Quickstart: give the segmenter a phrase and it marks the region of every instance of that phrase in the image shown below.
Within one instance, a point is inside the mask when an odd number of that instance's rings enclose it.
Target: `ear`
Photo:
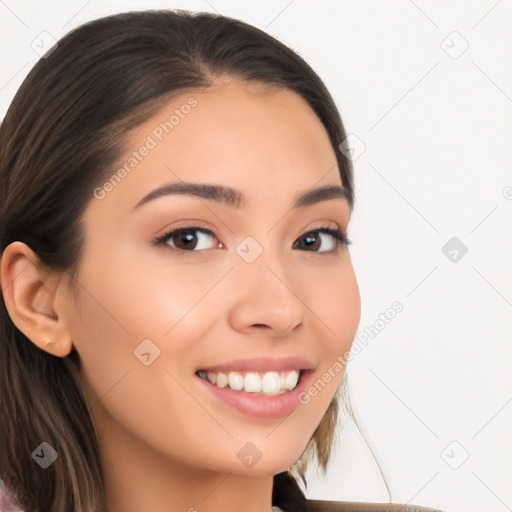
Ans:
[[[7,246],[2,255],[0,266],[0,281],[5,304],[9,315],[16,327],[39,348],[55,356],[65,357],[72,351],[73,347],[66,323],[65,312],[62,306],[66,301],[61,300],[61,294],[66,292],[65,285],[64,272],[53,272],[44,267],[37,256],[26,244],[16,241]]]

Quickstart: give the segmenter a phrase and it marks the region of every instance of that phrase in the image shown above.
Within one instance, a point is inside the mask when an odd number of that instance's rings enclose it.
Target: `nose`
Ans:
[[[230,303],[229,322],[233,329],[246,334],[258,332],[270,337],[286,337],[303,325],[307,309],[300,292],[297,288],[298,281],[293,276],[290,269],[287,274],[281,265],[277,265],[274,261],[262,257],[250,264],[239,262],[240,266],[236,270],[235,282]]]

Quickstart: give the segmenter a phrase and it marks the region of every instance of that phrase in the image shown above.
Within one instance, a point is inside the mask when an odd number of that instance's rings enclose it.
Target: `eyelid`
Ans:
[[[209,232],[218,238],[215,231],[215,228],[208,223],[201,220],[190,219],[185,221],[178,221],[166,226],[160,230],[161,235],[154,235],[154,240],[173,231],[181,229],[187,229],[200,228],[205,231]],[[327,227],[334,230],[339,230],[346,236],[346,231],[342,229],[338,222],[330,220],[321,220],[308,223],[298,231],[298,236],[302,236],[308,232],[317,230],[323,227]]]
[[[206,222],[201,220],[191,219],[187,220],[177,221],[167,225],[159,231],[163,234],[176,230],[185,228],[188,229],[195,228],[199,228],[210,231],[215,232],[214,228],[210,224]]]

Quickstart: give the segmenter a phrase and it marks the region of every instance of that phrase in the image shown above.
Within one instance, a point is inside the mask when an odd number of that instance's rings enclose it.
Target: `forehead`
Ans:
[[[192,90],[175,97],[154,115],[139,126],[130,137],[131,146],[136,147],[150,136],[158,147],[150,153],[163,159],[172,157],[175,163],[185,163],[196,158],[201,159],[207,154],[210,162],[233,160],[245,163],[249,160],[262,163],[266,162],[266,155],[270,154],[275,164],[296,159],[318,160],[319,158],[332,164],[336,158],[324,126],[304,99],[293,91],[258,82],[248,83],[233,79],[208,88]]]
[[[173,98],[154,115],[136,128],[128,138],[127,151],[117,164],[126,167],[127,177],[115,190],[124,190],[124,199],[134,205],[151,189],[173,182],[185,181],[190,182],[223,184],[243,191],[250,201],[251,196],[259,195],[272,198],[281,203],[290,201],[289,197],[298,191],[322,185],[341,185],[337,161],[324,126],[303,98],[295,92],[261,83],[248,83],[230,80],[206,89],[191,90]]]

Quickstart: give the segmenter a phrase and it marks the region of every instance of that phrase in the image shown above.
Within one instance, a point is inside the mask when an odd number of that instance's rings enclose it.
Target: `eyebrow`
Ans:
[[[245,203],[245,198],[242,192],[233,188],[224,186],[191,182],[178,182],[168,184],[153,190],[141,199],[135,206],[132,211],[151,201],[161,197],[173,195],[185,195],[197,197],[214,201],[231,207],[238,208],[244,207]],[[350,201],[350,192],[346,187],[342,186],[329,185],[318,188],[309,189],[298,194],[294,197],[292,208],[303,208],[320,202],[338,198]]]

